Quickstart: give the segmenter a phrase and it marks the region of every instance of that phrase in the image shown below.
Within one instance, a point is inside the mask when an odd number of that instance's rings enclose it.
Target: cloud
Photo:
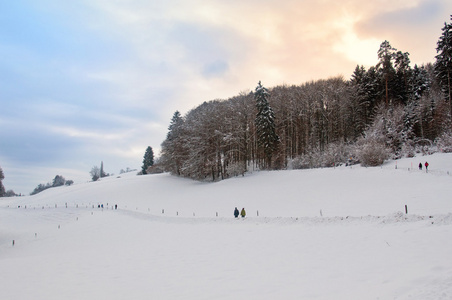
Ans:
[[[442,24],[447,21],[452,9],[452,3],[444,1],[427,0],[423,1],[406,2],[410,4],[409,5],[388,11],[378,11],[372,16],[357,23],[355,27],[357,33],[360,38],[374,37],[381,41],[388,40],[392,46],[404,52],[409,52],[413,63],[421,64],[434,61],[436,43],[441,33]]]
[[[228,71],[229,67],[227,62],[222,60],[217,60],[210,63],[208,63],[203,66],[202,74],[206,77],[217,76],[221,76],[225,74]]]
[[[0,162],[11,188],[29,186],[23,192],[29,192],[38,184],[53,179],[57,170],[87,175],[92,166],[103,161],[108,172],[114,173],[125,167],[140,168],[146,146],[152,146],[156,154],[167,132],[167,128],[174,111],[179,110],[183,114],[205,101],[228,98],[253,89],[260,79],[266,87],[284,84],[300,84],[310,80],[339,75],[350,76],[357,64],[373,65],[380,42],[386,39],[401,50],[410,52],[413,62],[431,62],[444,21],[448,21],[452,3],[438,0],[384,0],[365,2],[354,0],[339,1],[255,0],[246,1],[194,0],[183,1],[143,0],[119,1],[98,0],[64,1],[43,0],[38,3],[18,0],[1,2],[0,10],[0,125],[8,130],[0,130]],[[34,177],[23,175],[22,169],[30,169]]]

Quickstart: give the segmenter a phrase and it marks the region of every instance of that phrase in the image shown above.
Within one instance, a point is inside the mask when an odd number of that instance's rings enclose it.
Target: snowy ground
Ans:
[[[275,299],[452,299],[452,154],[436,154],[428,156],[390,162],[379,168],[343,167],[329,169],[265,172],[259,172],[214,183],[201,183],[164,174],[141,176],[126,174],[97,182],[50,189],[34,196],[0,200],[0,299]],[[235,206],[247,209],[247,219],[233,219],[232,214]],[[426,160],[430,163],[429,173],[417,170],[417,164]],[[111,209],[117,203],[118,210]]]

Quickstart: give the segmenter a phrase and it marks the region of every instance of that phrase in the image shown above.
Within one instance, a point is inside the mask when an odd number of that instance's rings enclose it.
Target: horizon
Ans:
[[[151,145],[157,158],[171,118],[177,109],[183,115],[205,101],[229,98],[254,89],[259,80],[268,88],[284,84],[302,84],[309,81],[339,76],[349,79],[357,65],[371,66],[377,63],[377,53],[380,43],[387,39],[399,51],[410,52],[411,66],[434,62],[436,44],[445,22],[450,22],[451,1],[381,1],[362,4],[357,1],[339,2],[255,1],[224,3],[220,1],[179,3],[164,1],[149,3],[136,0],[125,3],[109,3],[101,1],[84,1],[76,3],[61,3],[51,0],[34,3],[20,1],[0,3],[0,54],[2,82],[0,86],[0,121],[3,128],[0,137],[0,165],[5,175],[4,188],[26,196],[39,184],[50,183],[57,174],[78,183],[90,180],[89,171],[103,161],[106,173],[119,174],[121,169],[140,169],[146,148]]]

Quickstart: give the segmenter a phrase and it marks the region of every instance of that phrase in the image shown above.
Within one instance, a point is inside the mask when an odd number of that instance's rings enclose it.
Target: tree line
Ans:
[[[0,168],[0,197],[11,197],[16,196],[15,192],[12,190],[6,190],[6,189],[2,182],[5,177],[4,173],[1,167]]]
[[[56,175],[53,180],[52,183],[42,184],[38,184],[38,185],[30,194],[30,195],[34,195],[39,193],[45,190],[50,188],[62,186],[64,185],[69,186],[73,184],[74,183],[73,180],[67,180],[61,175]]]
[[[435,62],[411,66],[409,53],[398,50],[387,41],[382,42],[377,52],[378,64],[367,68],[357,65],[351,77],[347,80],[340,76],[327,79],[308,82],[300,85],[282,85],[267,89],[259,82],[254,92],[243,92],[229,99],[208,101],[191,110],[184,117],[176,110],[171,120],[166,138],[161,145],[162,150],[159,163],[165,170],[177,175],[200,180],[216,180],[239,175],[250,169],[273,169],[327,167],[344,163],[348,164],[360,162],[364,165],[380,165],[385,159],[414,155],[418,152],[434,151],[434,145],[440,151],[451,151],[452,105],[451,91],[452,53],[452,24],[445,24],[437,44]]]

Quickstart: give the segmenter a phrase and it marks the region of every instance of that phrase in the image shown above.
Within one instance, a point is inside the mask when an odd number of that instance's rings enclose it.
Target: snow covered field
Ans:
[[[214,183],[202,183],[163,174],[142,176],[127,174],[105,178],[101,181],[50,189],[34,196],[0,200],[0,299],[278,299],[452,299],[452,154],[435,155],[389,162],[378,168],[342,167],[328,169],[258,172]],[[233,211],[236,206],[247,210],[247,219],[233,219]],[[426,161],[430,164],[429,173],[417,170],[417,165]]]

